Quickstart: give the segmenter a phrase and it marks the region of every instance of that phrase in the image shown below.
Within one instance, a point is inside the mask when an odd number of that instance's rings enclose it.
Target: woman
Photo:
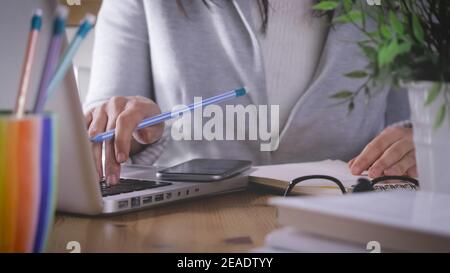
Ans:
[[[314,14],[311,10],[312,1],[287,0],[283,1],[252,1],[244,0],[222,1],[130,0],[126,1],[104,1],[98,20],[91,85],[85,106],[87,125],[90,136],[115,128],[117,133],[115,139],[106,143],[105,174],[101,162],[102,145],[93,145],[98,171],[111,184],[117,183],[120,173],[120,164],[131,158],[132,162],[141,164],[170,165],[196,157],[213,157],[249,159],[255,164],[269,164],[320,160],[328,158],[350,160],[349,165],[355,175],[367,170],[372,177],[388,174],[406,174],[415,176],[415,162],[411,128],[388,125],[409,118],[407,103],[403,93],[386,90],[372,90],[379,93],[366,104],[362,95],[356,98],[354,110],[349,115],[345,106],[332,106],[331,94],[343,89],[354,90],[362,82],[342,77],[344,73],[364,67],[364,59],[352,41],[362,39],[356,28],[346,25],[328,28],[330,16]],[[209,97],[244,85],[250,93],[236,103],[247,105],[280,105],[280,141],[276,151],[260,151],[259,141],[175,141],[170,135],[170,125],[159,125],[132,132],[141,119],[172,109],[176,105],[189,105],[196,96]],[[240,123],[240,130],[247,127]]]

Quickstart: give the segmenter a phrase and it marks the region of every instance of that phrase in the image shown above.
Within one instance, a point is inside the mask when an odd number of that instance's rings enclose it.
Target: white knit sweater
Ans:
[[[280,126],[284,125],[294,105],[305,91],[309,85],[316,69],[326,36],[327,22],[326,17],[314,17],[311,9],[313,0],[285,0],[281,1],[277,0],[269,0],[269,21],[266,34],[260,32],[258,37],[262,52],[264,63],[269,104],[280,105]],[[255,24],[261,24],[261,18],[258,7],[255,0],[253,19],[255,17]]]

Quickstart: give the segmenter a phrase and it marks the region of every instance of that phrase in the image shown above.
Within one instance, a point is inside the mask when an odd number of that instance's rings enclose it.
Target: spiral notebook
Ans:
[[[249,176],[249,183],[272,188],[282,191],[284,191],[292,180],[298,177],[310,175],[325,175],[334,177],[340,180],[348,192],[351,192],[359,177],[367,177],[367,175],[356,176],[352,175],[346,162],[339,160],[325,160],[323,161],[300,163],[257,166]],[[315,179],[303,182],[295,186],[291,193],[311,195],[338,195],[342,194],[337,185],[329,181],[323,180]],[[414,186],[403,183],[376,184],[375,189],[378,191],[387,191],[399,189],[414,190]]]

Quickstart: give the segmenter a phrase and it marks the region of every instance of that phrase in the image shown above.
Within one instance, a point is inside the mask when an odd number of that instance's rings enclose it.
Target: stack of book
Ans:
[[[283,227],[274,231],[266,237],[266,246],[255,251],[260,252],[450,252],[450,195],[421,191],[398,191],[396,192],[378,192],[364,193],[341,196],[304,197],[306,196],[269,199],[269,203],[277,208],[278,223]]]

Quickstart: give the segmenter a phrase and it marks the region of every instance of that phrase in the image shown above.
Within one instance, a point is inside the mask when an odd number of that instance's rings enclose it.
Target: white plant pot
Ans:
[[[418,171],[421,190],[436,192],[446,193],[450,194],[450,107],[447,107],[445,120],[440,128],[434,130],[433,126],[436,119],[439,108],[445,103],[445,93],[450,100],[450,85],[447,85],[446,90],[441,90],[440,94],[432,104],[425,106],[425,103],[433,84],[432,82],[417,82],[407,84],[412,119]]]

